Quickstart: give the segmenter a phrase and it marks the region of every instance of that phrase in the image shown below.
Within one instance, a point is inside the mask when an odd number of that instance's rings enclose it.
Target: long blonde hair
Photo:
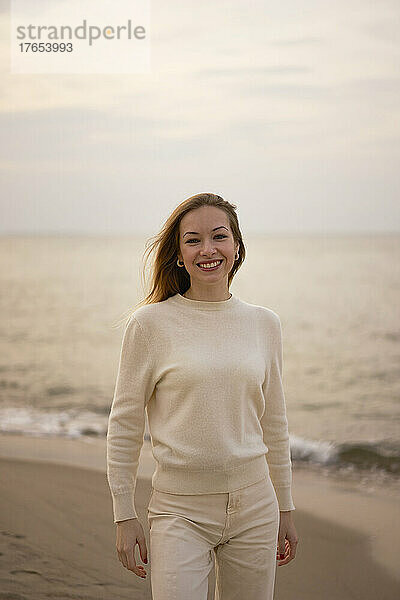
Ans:
[[[142,287],[146,285],[145,279],[146,265],[151,253],[155,253],[150,272],[150,291],[130,312],[128,318],[140,306],[160,302],[177,293],[183,294],[190,288],[190,278],[185,268],[178,267],[177,263],[179,244],[179,232],[180,222],[184,215],[190,211],[205,206],[213,206],[224,210],[228,217],[234,241],[239,244],[238,254],[239,258],[235,260],[233,267],[228,276],[228,290],[236,273],[245,259],[246,252],[242,237],[236,212],[237,206],[225,200],[221,196],[210,193],[200,193],[186,199],[179,204],[165,222],[159,233],[151,237],[146,244],[144,255],[146,256],[142,273]]]

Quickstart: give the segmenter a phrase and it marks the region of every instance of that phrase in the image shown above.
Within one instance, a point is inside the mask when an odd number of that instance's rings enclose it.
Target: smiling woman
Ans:
[[[215,301],[227,298],[228,276],[234,265],[235,261],[239,259],[238,253],[240,244],[234,238],[227,213],[216,206],[203,205],[186,213],[180,221],[180,240],[178,256],[178,266],[184,266],[190,277],[191,287],[186,291],[185,296],[193,299]],[[200,275],[201,272],[207,272],[206,278]]]
[[[215,194],[198,194],[181,203],[170,216],[151,247],[156,250],[151,291],[142,305],[131,314],[124,331],[119,367],[107,434],[107,475],[113,500],[114,520],[117,524],[117,549],[120,560],[126,568],[143,577],[147,572],[135,563],[134,548],[138,542],[142,559],[147,563],[147,550],[143,529],[137,518],[134,501],[138,464],[147,413],[153,453],[156,463],[148,512],[150,535],[151,585],[154,600],[206,600],[213,553],[216,566],[216,597],[220,600],[273,600],[276,567],[294,560],[298,540],[292,517],[295,508],[291,493],[292,476],[288,426],[282,380],[282,334],[279,316],[270,309],[243,301],[229,291],[230,284],[244,258],[245,250],[234,206]]]

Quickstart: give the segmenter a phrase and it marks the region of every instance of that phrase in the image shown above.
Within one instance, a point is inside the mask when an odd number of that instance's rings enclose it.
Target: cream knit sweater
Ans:
[[[234,295],[227,300],[214,302],[193,300],[176,293],[164,301],[142,306],[135,311],[126,324],[123,337],[114,396],[109,417],[107,437],[107,478],[113,502],[114,523],[136,517],[134,498],[139,458],[142,445],[147,411],[153,454],[157,464],[151,483],[156,490],[178,494],[227,493],[255,483],[270,474],[281,511],[295,510],[291,493],[292,473],[287,416],[282,380],[282,335],[280,317],[273,310],[244,302]]]

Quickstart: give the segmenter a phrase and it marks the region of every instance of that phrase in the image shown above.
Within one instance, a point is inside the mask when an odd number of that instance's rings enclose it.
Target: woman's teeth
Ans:
[[[222,260],[221,260],[210,263],[200,263],[198,266],[203,269],[206,270],[217,268],[222,262]]]

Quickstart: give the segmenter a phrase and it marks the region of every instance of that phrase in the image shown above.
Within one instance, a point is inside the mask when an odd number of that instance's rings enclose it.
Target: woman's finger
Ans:
[[[140,565],[136,565],[135,556],[135,545],[131,546],[127,552],[128,569],[135,573],[137,575],[142,578],[146,577],[146,572],[142,566]]]

